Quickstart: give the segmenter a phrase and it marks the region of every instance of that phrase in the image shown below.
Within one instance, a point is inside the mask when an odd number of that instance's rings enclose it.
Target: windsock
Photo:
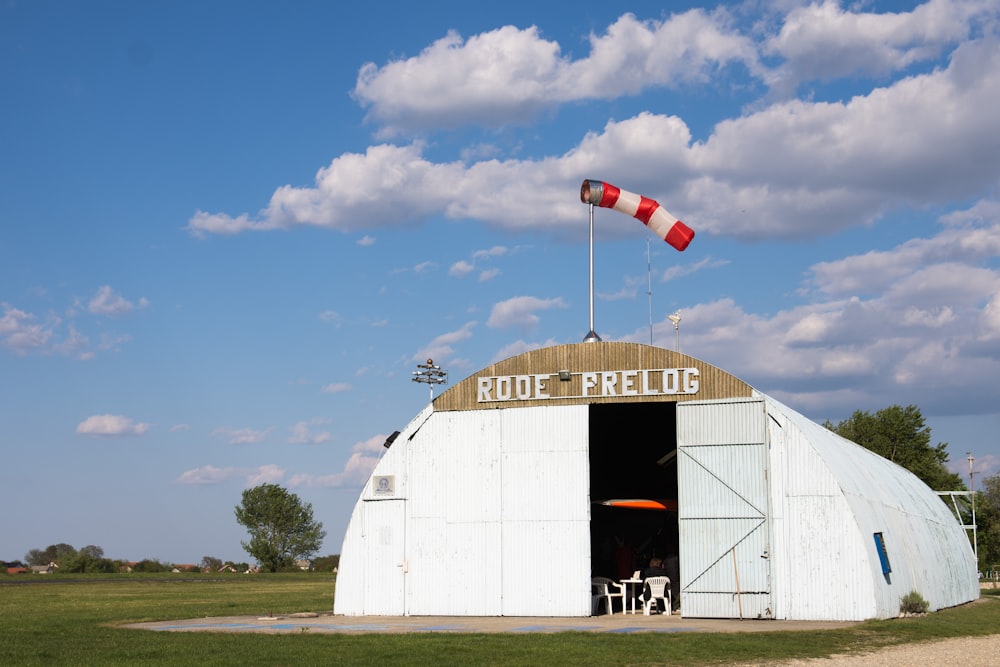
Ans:
[[[685,250],[695,235],[694,231],[668,212],[654,200],[619,188],[606,182],[588,179],[583,181],[580,196],[582,202],[612,209],[632,216],[639,220],[665,241],[679,251]]]

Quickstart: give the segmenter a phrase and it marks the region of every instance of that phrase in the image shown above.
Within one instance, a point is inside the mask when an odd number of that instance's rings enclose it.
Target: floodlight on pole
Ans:
[[[681,320],[681,317],[678,309],[675,313],[668,315],[668,319],[674,324],[675,330],[675,351],[679,353],[679,324]]]
[[[412,371],[411,381],[415,382],[428,384],[430,392],[430,400],[433,401],[434,392],[432,387],[436,384],[442,384],[447,383],[448,372],[435,365],[432,359],[428,358],[426,364],[417,364],[418,371]]]
[[[970,492],[971,500],[972,524],[974,554],[976,558],[978,568],[978,557],[977,534],[975,502],[974,475],[974,458],[971,452],[967,452],[967,459],[969,463]]]

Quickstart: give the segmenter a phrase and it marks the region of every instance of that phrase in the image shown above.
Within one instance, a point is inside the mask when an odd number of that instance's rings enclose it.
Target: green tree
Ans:
[[[316,572],[330,572],[339,567],[339,563],[340,555],[338,554],[317,557],[313,562],[313,567]]]
[[[934,490],[946,491],[967,489],[959,474],[950,472],[945,465],[948,461],[947,442],[931,446],[931,433],[918,407],[912,405],[905,407],[894,405],[873,414],[865,411],[855,411],[851,417],[834,426],[828,421],[824,425],[838,434],[906,468]]]
[[[985,572],[989,571],[993,572],[1000,568],[1000,474],[989,477],[983,478],[980,487],[976,493],[976,512],[978,557],[980,571]]]
[[[35,549],[30,550],[25,556],[25,560],[31,565],[47,565],[54,562],[61,566],[63,561],[75,557],[77,553],[76,549],[71,545],[64,543],[50,545],[43,550]]]
[[[263,484],[242,492],[242,503],[235,508],[237,522],[247,529],[251,538],[249,542],[241,541],[243,549],[256,559],[263,569],[274,573],[297,559],[309,557],[318,551],[326,534],[321,523],[314,520],[311,504],[303,504],[298,496],[275,484]]]
[[[207,570],[213,572],[217,572],[223,565],[222,559],[210,556],[206,556],[202,558],[200,566],[202,570]]]

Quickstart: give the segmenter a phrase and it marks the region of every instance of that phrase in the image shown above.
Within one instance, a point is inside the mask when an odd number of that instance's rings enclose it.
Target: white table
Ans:
[[[631,610],[633,615],[636,614],[636,608],[635,604],[636,598],[636,592],[631,590],[632,586],[642,585],[643,581],[642,579],[628,578],[630,579],[624,579],[620,582],[623,586],[624,591],[631,601]],[[623,614],[625,613],[626,607],[624,600],[623,603]],[[630,591],[631,595],[629,596]]]

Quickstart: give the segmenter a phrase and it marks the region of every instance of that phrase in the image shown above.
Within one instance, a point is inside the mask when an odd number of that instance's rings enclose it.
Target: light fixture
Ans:
[[[675,313],[668,315],[668,319],[674,324],[675,330],[675,351],[679,352],[679,323],[681,319],[678,309]]]
[[[436,384],[443,384],[447,382],[448,371],[442,370],[440,366],[434,364],[432,359],[428,358],[426,364],[417,364],[418,370],[412,372],[412,381],[420,383],[425,383],[429,385],[431,401],[433,399],[433,386]]]
[[[571,380],[571,374],[569,370],[559,370],[558,374],[560,381],[567,382]]]

